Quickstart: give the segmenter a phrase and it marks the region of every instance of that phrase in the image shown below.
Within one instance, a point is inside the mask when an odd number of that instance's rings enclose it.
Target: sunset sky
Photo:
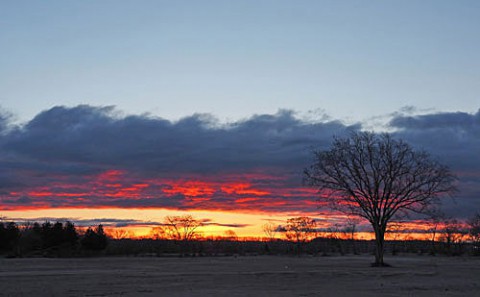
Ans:
[[[468,218],[480,209],[480,1],[423,1],[379,2],[369,1],[273,1],[4,1],[0,3],[0,215],[7,220],[73,220],[78,225],[102,225],[135,228],[139,235],[147,232],[167,215],[191,214],[205,223],[204,233],[220,235],[230,229],[242,236],[262,236],[261,225],[270,221],[280,225],[289,217],[303,215],[315,216],[324,228],[343,222],[343,217],[319,206],[315,190],[302,186],[302,170],[311,163],[311,149],[327,149],[334,135],[341,136],[357,130],[388,131],[419,149],[425,149],[451,168],[459,176],[457,197],[445,199],[443,209],[447,215],[460,219]]]

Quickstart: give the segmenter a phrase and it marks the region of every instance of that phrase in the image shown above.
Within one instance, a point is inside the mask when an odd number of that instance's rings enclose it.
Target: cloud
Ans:
[[[322,123],[305,123],[298,119],[289,111],[281,111],[274,115],[258,115],[246,120],[216,127],[211,125],[214,120],[211,116],[195,115],[174,122],[147,116],[133,116],[119,117],[112,107],[77,106],[73,108],[56,107],[41,113],[24,126],[8,134],[2,150],[16,155],[18,159],[34,161],[40,167],[46,162],[60,172],[81,173],[108,168],[121,168],[141,172],[151,172],[156,174],[187,173],[206,173],[244,170],[256,168],[273,167],[283,168],[303,162],[308,154],[308,146],[327,145],[333,134],[341,134],[348,128],[339,122],[334,121]]]
[[[18,217],[6,217],[1,219],[5,221],[12,221],[16,222],[20,224],[26,224],[36,222],[40,223],[49,222],[73,222],[76,226],[83,227],[87,227],[100,225],[111,227],[117,227],[140,226],[157,226],[162,224],[157,222],[139,220],[133,219],[122,219],[108,218],[88,219],[84,219],[64,217],[47,217],[27,218],[29,219]]]
[[[359,129],[359,125],[347,126],[338,121],[308,122],[297,119],[292,111],[283,110],[273,115],[256,115],[244,120],[221,125],[212,115],[196,114],[174,122],[146,115],[124,116],[112,107],[97,107],[82,105],[71,108],[60,106],[44,111],[22,126],[18,126],[1,136],[0,161],[3,169],[0,175],[0,185],[3,203],[8,209],[16,206],[29,208],[70,206],[153,207],[223,209],[255,209],[254,202],[261,210],[268,211],[289,205],[297,209],[298,202],[306,198],[301,195],[291,195],[288,202],[279,202],[283,194],[278,190],[287,186],[301,187],[301,170],[309,164],[311,147],[327,147],[333,135],[342,135],[351,129]]]
[[[473,114],[462,112],[440,113],[412,116],[398,116],[393,118],[390,122],[390,126],[396,130],[395,135],[400,138],[405,140],[417,148],[425,150],[430,153],[440,161],[450,166],[453,171],[459,176],[459,190],[458,197],[455,201],[449,200],[445,200],[445,211],[451,215],[470,216],[476,211],[479,211],[480,187],[480,160],[479,156],[480,148],[480,110]]]
[[[0,116],[0,180],[0,201],[3,209],[30,209],[56,207],[157,207],[186,210],[191,209],[298,213],[319,211],[315,190],[304,188],[301,183],[302,171],[311,161],[311,149],[328,149],[333,135],[342,136],[353,130],[363,129],[361,124],[349,125],[323,116],[322,121],[301,120],[291,111],[283,110],[271,115],[257,115],[236,122],[222,123],[209,114],[196,114],[177,121],[171,121],[148,115],[124,115],[112,107],[98,107],[81,105],[76,107],[58,106],[40,113],[29,122],[15,126],[7,116]],[[427,150],[447,164],[459,175],[461,191],[456,202],[446,201],[447,211],[459,216],[467,216],[477,209],[480,193],[480,113],[441,113],[412,115],[413,107],[393,114],[389,124],[395,136],[404,139],[415,147]]]
[[[216,226],[232,228],[243,228],[251,226],[250,224],[241,224],[235,223],[237,224],[220,223],[212,222],[212,220],[210,219],[204,219],[201,221],[203,226]]]
[[[41,223],[48,222],[73,222],[76,226],[83,227],[88,227],[102,225],[106,227],[125,227],[146,226],[151,227],[158,226],[162,226],[166,223],[133,219],[100,218],[86,219],[81,219],[73,217],[41,217],[33,218],[11,217],[2,217],[1,220],[4,221],[13,221],[19,224],[29,224],[35,222]],[[243,228],[251,226],[250,224],[226,223],[218,223],[211,220],[213,219],[202,219],[201,222],[203,226],[216,226],[232,228]]]

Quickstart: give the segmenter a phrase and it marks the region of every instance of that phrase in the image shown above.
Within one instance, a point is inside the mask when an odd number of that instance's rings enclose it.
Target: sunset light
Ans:
[[[0,259],[0,296],[199,296],[379,296],[479,296],[480,239],[480,0],[373,1],[281,0],[201,1],[123,0],[83,1],[0,1]]]

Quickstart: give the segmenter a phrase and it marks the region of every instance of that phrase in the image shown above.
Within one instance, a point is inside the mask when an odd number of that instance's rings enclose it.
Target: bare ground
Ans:
[[[398,256],[385,259],[395,267],[387,268],[370,268],[369,263],[373,260],[371,256],[303,257],[258,256],[254,257],[142,258],[127,258],[23,259],[0,259],[0,296],[227,296],[231,297],[236,296],[480,296],[480,258],[468,257],[451,258],[422,256]]]

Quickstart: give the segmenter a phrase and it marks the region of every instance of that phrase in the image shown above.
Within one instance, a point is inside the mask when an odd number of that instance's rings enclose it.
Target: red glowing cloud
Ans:
[[[187,197],[209,196],[216,192],[214,187],[211,183],[196,181],[187,181],[185,182],[168,182],[165,188],[162,189],[163,193],[164,193],[170,196],[174,195],[181,194]]]
[[[98,174],[83,178],[81,183],[73,183],[67,178],[59,178],[49,185],[14,191],[9,192],[8,197],[3,197],[4,209],[13,209],[29,207],[34,208],[65,207],[113,207],[126,208],[130,207],[141,208],[156,207],[174,209],[225,210],[241,210],[251,212],[280,212],[314,210],[317,206],[315,199],[316,191],[306,188],[289,186],[276,175],[261,174],[223,175],[221,180],[214,176],[191,176],[178,180],[160,178],[156,179],[138,177],[121,170],[109,170]]]
[[[252,188],[252,185],[249,183],[237,183],[235,184],[231,183],[233,184],[228,184],[221,186],[221,190],[226,193],[229,194],[247,195],[262,196],[269,195],[270,193],[269,191],[261,190]]]

